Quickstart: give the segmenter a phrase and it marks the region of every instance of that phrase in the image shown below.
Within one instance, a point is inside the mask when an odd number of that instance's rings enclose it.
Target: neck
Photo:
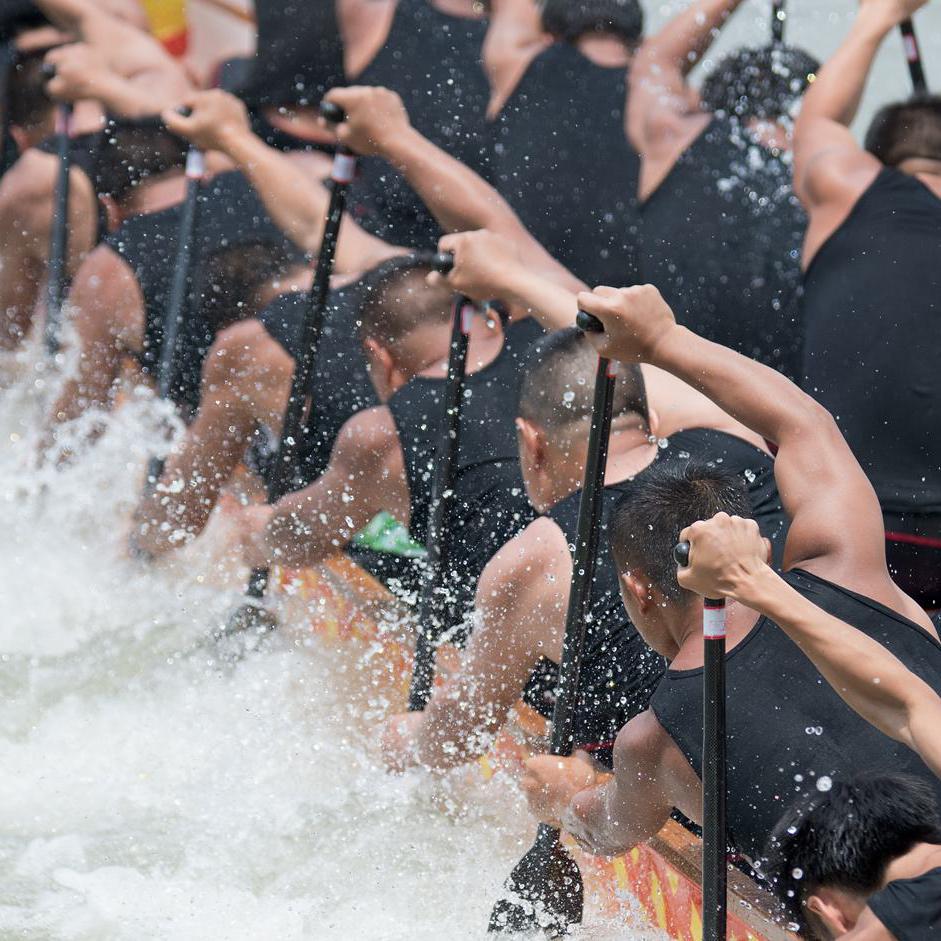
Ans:
[[[907,853],[891,862],[887,868],[883,882],[883,886],[890,882],[902,879],[913,879],[941,866],[941,844],[919,843]]]
[[[440,12],[452,16],[471,19],[484,19],[485,10],[483,4],[475,0],[431,0],[431,5]]]
[[[632,52],[624,41],[620,38],[611,34],[586,33],[577,39],[574,45],[576,49],[592,62],[600,67],[619,68],[625,68],[632,62]]]
[[[431,330],[416,337],[414,358],[406,356],[400,368],[409,379],[419,376],[430,378],[446,378],[451,335],[451,321],[437,325]],[[489,365],[497,356],[503,344],[503,334],[498,320],[475,314],[471,322],[465,373],[469,375]]]
[[[125,216],[157,212],[180,202],[185,195],[186,181],[183,171],[176,169],[155,177],[150,178],[144,186],[134,188],[122,208]]]
[[[933,191],[941,196],[941,160],[929,158],[913,157],[902,161],[897,168],[902,172],[916,177]]]

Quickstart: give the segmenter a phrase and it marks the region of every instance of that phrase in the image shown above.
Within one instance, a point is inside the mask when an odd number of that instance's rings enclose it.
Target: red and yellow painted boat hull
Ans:
[[[613,916],[639,907],[648,920],[677,941],[702,941],[701,846],[699,839],[671,820],[653,840],[613,859],[592,856],[569,844],[583,874],[587,898],[605,914]],[[276,578],[284,596],[317,636],[330,643],[369,642],[382,644],[381,670],[391,690],[400,692],[404,704],[411,667],[411,655],[402,639],[386,639],[377,625],[381,614],[397,604],[384,587],[344,556],[337,556],[318,568],[279,572]],[[729,915],[727,932],[729,941],[794,941],[795,936],[773,922],[768,913],[770,898],[751,880],[733,870],[729,874]],[[514,721],[523,735],[501,734],[490,753],[478,760],[479,772],[488,780],[502,774],[517,774],[529,750],[517,738],[537,737],[544,732],[545,721],[520,703]],[[444,671],[449,667],[446,651],[440,661]]]

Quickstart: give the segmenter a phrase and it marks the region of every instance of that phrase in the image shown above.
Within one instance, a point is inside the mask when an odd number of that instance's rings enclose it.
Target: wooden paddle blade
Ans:
[[[558,840],[558,831],[541,824],[536,841],[512,872],[505,885],[506,895],[496,903],[491,914],[488,931],[492,933],[517,933],[541,929],[551,937],[556,938],[567,934],[570,926],[581,922],[584,902],[583,880],[577,864],[568,851]]]

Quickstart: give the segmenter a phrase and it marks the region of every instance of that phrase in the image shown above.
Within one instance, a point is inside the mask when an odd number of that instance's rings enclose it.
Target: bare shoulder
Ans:
[[[119,253],[108,245],[103,243],[95,247],[84,259],[74,279],[70,294],[73,303],[95,301],[102,305],[111,305],[115,303],[129,300],[128,296],[139,303],[144,303],[138,281],[132,269]]]
[[[384,406],[376,406],[359,412],[349,418],[340,431],[337,443],[337,452],[349,457],[355,456],[367,463],[374,465],[384,463],[390,451],[400,448],[395,423],[389,409]]]
[[[336,0],[337,17],[344,48],[345,69],[349,78],[354,79],[367,67],[385,44],[399,0]]]

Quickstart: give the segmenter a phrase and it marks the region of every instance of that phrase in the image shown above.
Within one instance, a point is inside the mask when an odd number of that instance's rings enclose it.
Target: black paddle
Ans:
[[[584,482],[579,507],[578,526],[562,656],[559,668],[559,688],[553,712],[550,751],[551,755],[566,756],[571,755],[582,657],[599,536],[615,376],[610,361],[599,357]],[[493,932],[520,932],[542,928],[554,936],[564,934],[570,925],[581,921],[583,908],[583,883],[577,864],[560,841],[558,829],[540,823],[534,844],[513,870],[505,886],[508,895],[497,902],[491,914],[488,931]],[[600,321],[580,311],[577,322],[579,327],[597,332]]]
[[[10,126],[10,89],[11,75],[17,66],[18,56],[14,42],[10,41],[0,44],[0,173],[6,172],[11,155]]]
[[[59,350],[59,334],[67,274],[68,232],[68,206],[69,202],[71,157],[70,148],[71,124],[73,107],[70,102],[57,103],[55,125],[58,165],[50,238],[44,338],[47,352],[54,356]],[[55,76],[55,65],[43,64],[42,72],[48,79]]]
[[[703,818],[702,876],[703,910],[703,941],[726,941],[727,887],[726,794],[726,644],[725,599],[705,598],[703,612],[704,658],[703,689],[703,743],[702,756]],[[683,541],[674,548],[674,559],[679,567],[689,566],[690,543]]]
[[[773,0],[772,5],[772,20],[771,24],[772,44],[778,46],[783,45],[785,28],[787,18],[786,5],[785,0]]]
[[[446,626],[446,613],[448,606],[444,584],[449,558],[448,522],[453,504],[461,428],[461,411],[469,340],[470,320],[473,313],[472,301],[461,295],[455,295],[446,384],[442,406],[442,413],[426,541],[426,566],[420,594],[418,616],[419,624],[408,704],[409,711],[422,711],[428,705],[434,681],[436,644]],[[453,266],[453,256],[446,253],[435,256],[434,268],[446,275]]]
[[[205,162],[203,152],[191,144],[186,157],[186,190],[181,212],[178,234],[178,245],[169,299],[164,321],[162,346],[157,368],[158,393],[161,400],[170,398],[179,375],[179,361],[180,333],[191,303],[196,301],[192,294],[194,255],[200,188],[205,169]],[[164,459],[153,457],[150,462],[148,472],[148,487],[155,487],[164,469]],[[187,117],[191,109],[183,108],[179,112]]]
[[[902,35],[905,53],[911,78],[914,94],[918,96],[927,94],[928,88],[919,45],[912,19],[904,19],[898,26]]]
[[[309,294],[307,315],[304,320],[300,346],[301,354],[295,362],[290,393],[283,420],[278,451],[267,480],[267,501],[273,505],[291,489],[296,451],[307,423],[306,406],[309,383],[315,371],[341,222],[345,208],[348,188],[353,179],[356,166],[355,157],[347,147],[337,145],[332,172],[332,189],[313,284]],[[271,570],[266,566],[252,570],[246,592],[249,601],[241,605],[232,615],[221,634],[226,635],[249,631],[261,634],[274,629],[277,625],[276,618],[259,602],[264,598]],[[346,118],[343,109],[325,100],[320,106],[320,113],[331,124],[341,123]]]

